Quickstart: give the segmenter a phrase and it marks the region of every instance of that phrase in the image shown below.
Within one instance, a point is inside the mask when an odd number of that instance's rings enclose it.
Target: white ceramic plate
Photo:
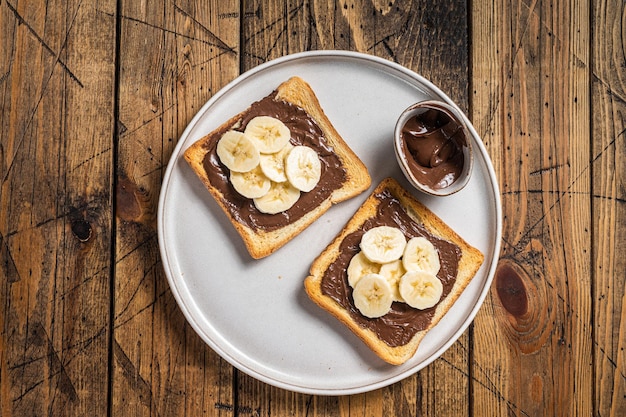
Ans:
[[[501,219],[499,193],[492,165],[482,143],[474,143],[476,159],[472,179],[465,189],[450,197],[430,197],[416,193],[417,197],[469,242],[485,254],[485,261],[475,278],[443,319],[424,339],[414,357],[402,366],[388,365],[376,356],[344,326],[309,300],[302,286],[311,262],[331,241],[377,184],[390,175],[408,187],[394,156],[393,131],[397,116],[409,105],[424,98],[437,98],[451,103],[450,99],[427,80],[402,66],[368,55],[342,51],[317,51],[286,56],[259,66],[235,79],[207,102],[193,119],[182,135],[169,162],[161,190],[158,217],[158,233],[163,264],[172,292],[189,323],[207,344],[235,367],[260,380],[278,387],[299,392],[324,395],[339,395],[363,392],[386,386],[420,370],[441,355],[468,327],[486,296],[494,273],[500,247]],[[347,142],[368,168],[372,179],[372,187],[362,195],[333,207],[306,230],[285,246],[265,259],[253,260],[225,215],[183,159],[181,154],[188,146],[255,101],[264,97],[292,75],[299,75],[311,85],[327,115]]]

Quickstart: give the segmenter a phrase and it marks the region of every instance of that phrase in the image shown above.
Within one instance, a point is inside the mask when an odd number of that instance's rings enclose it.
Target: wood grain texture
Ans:
[[[239,10],[237,3],[180,1],[174,3],[122,1],[120,15],[118,154],[116,170],[116,267],[114,333],[112,350],[113,372],[112,414],[122,416],[227,414],[234,402],[232,392],[232,369],[200,339],[186,322],[172,295],[164,274],[158,250],[156,223],[157,201],[166,164],[179,137],[193,116],[212,95],[238,74]]]
[[[591,274],[590,147],[589,45],[590,35],[588,4],[564,2],[478,2],[474,4],[473,35],[473,118],[488,147],[500,179],[504,217],[503,250],[491,294],[474,325],[473,410],[474,415],[592,415],[594,405],[590,400],[593,388],[592,345],[589,337],[592,314],[590,291]]]
[[[625,5],[618,0],[561,1],[456,1],[444,4],[419,0],[259,1],[180,0],[160,2],[121,0],[0,0],[0,323],[0,416],[83,415],[142,416],[533,416],[544,415],[616,417],[626,415],[626,205],[626,137]],[[493,160],[500,186],[504,214],[503,249],[493,286],[473,325],[442,357],[417,374],[391,386],[359,395],[331,397],[296,394],[264,384],[234,369],[201,341],[185,320],[170,291],[159,256],[156,226],[157,202],[165,167],[182,131],[204,103],[241,72],[289,53],[323,49],[343,49],[368,53],[402,64],[435,82],[468,113]]]
[[[592,79],[592,143],[591,166],[593,174],[592,193],[594,244],[593,256],[594,276],[593,295],[595,303],[594,316],[595,414],[599,416],[626,416],[626,282],[624,278],[626,270],[626,238],[623,233],[626,226],[626,127],[624,116],[626,109],[626,81],[624,43],[625,28],[624,22],[625,7],[623,2],[612,1],[602,2],[593,2]]]
[[[0,378],[0,413],[4,416],[59,415],[78,416],[95,414],[107,408],[110,252],[113,117],[113,52],[115,43],[114,19],[106,16],[112,3],[87,1],[61,2],[0,2],[0,36],[2,40],[0,54],[0,150],[1,154],[0,229],[2,324]]]

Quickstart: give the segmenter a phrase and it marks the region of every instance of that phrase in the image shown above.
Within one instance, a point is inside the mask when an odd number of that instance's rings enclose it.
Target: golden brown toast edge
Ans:
[[[328,141],[344,164],[347,174],[347,179],[341,188],[332,193],[330,197],[297,221],[277,230],[270,231],[254,230],[239,222],[231,215],[224,200],[224,196],[211,183],[204,169],[203,160],[207,152],[207,142],[216,140],[214,132],[223,131],[238,123],[247,109],[234,116],[216,129],[195,142],[183,152],[185,159],[224,212],[241,237],[249,253],[255,260],[268,256],[293,239],[329,209],[332,205],[353,197],[365,191],[371,185],[371,179],[366,167],[335,129],[323,111],[315,94],[307,82],[298,77],[292,77],[277,87],[277,98],[291,102],[305,109],[310,116],[318,123]]]
[[[436,325],[455,302],[477,272],[484,259],[483,254],[477,249],[471,246],[445,223],[410,194],[395,180],[391,178],[387,178],[380,183],[338,235],[314,261],[311,266],[309,276],[305,279],[304,286],[309,297],[319,306],[334,316],[355,334],[373,351],[382,359],[391,364],[398,365],[404,363],[414,355],[421,341],[428,331]],[[325,271],[339,255],[339,246],[345,237],[362,226],[365,221],[376,214],[378,202],[375,195],[386,189],[399,200],[407,212],[416,222],[423,223],[433,235],[455,243],[462,250],[462,256],[459,262],[458,274],[453,288],[444,300],[437,306],[432,320],[428,328],[417,333],[405,346],[391,347],[379,339],[373,331],[360,326],[352,319],[347,311],[335,301],[321,292],[321,281]]]

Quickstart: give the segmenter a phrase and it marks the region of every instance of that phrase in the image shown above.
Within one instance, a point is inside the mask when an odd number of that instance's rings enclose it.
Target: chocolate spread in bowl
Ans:
[[[275,91],[263,99],[252,104],[236,125],[217,132],[211,140],[207,142],[208,151],[205,156],[203,164],[212,185],[216,187],[224,196],[223,200],[233,218],[253,229],[269,231],[280,228],[299,219],[316,207],[330,196],[333,191],[341,187],[346,180],[346,171],[341,161],[328,143],[321,129],[310,115],[303,109],[291,103],[276,98],[277,91]],[[216,153],[217,143],[223,134],[230,128],[243,131],[251,119],[258,116],[270,116],[280,120],[290,129],[291,135],[290,144],[309,146],[317,152],[321,162],[322,168],[320,181],[314,189],[301,195],[297,203],[286,211],[276,214],[265,214],[257,210],[252,200],[244,197],[235,191],[229,180],[229,170],[220,161]]]
[[[444,108],[433,103],[424,104],[423,111],[409,118],[403,127],[401,132],[403,152],[409,169],[414,176],[416,180],[434,190],[446,188],[459,178],[464,169],[464,157],[463,148],[467,146],[468,141],[465,130],[460,122]]]
[[[360,230],[351,233],[342,241],[339,249],[340,254],[327,269],[322,279],[321,287],[323,294],[332,298],[348,311],[353,320],[363,327],[368,328],[376,333],[379,338],[392,347],[401,346],[409,342],[416,333],[427,328],[431,321],[438,304],[428,309],[422,310],[415,309],[403,302],[394,302],[389,313],[381,317],[372,319],[364,317],[355,306],[352,297],[352,289],[348,283],[347,268],[350,261],[360,250],[359,245],[362,235],[368,230],[374,227],[384,225],[396,227],[403,231],[407,239],[420,236],[427,238],[435,247],[439,254],[441,267],[437,277],[442,281],[443,289],[442,300],[449,294],[456,280],[459,261],[461,257],[461,249],[453,243],[441,239],[430,234],[424,226],[414,221],[407,213],[398,200],[389,191],[385,190],[375,195],[378,200],[377,214],[364,222]]]

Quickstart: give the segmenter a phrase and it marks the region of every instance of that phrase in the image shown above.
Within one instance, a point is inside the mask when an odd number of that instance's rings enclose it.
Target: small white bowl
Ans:
[[[457,192],[463,188],[469,181],[473,165],[473,158],[472,145],[473,135],[467,127],[468,121],[458,109],[442,101],[434,100],[425,100],[412,105],[402,112],[396,124],[394,132],[394,145],[396,157],[402,171],[409,182],[417,189],[428,194],[436,196],[446,196]],[[452,183],[444,187],[438,188],[434,188],[419,180],[417,175],[413,173],[410,167],[408,158],[415,161],[412,155],[407,155],[403,144],[402,131],[405,125],[410,119],[423,113],[431,109],[440,111],[459,124],[463,132],[465,140],[459,145],[463,153],[463,167],[460,173]]]

